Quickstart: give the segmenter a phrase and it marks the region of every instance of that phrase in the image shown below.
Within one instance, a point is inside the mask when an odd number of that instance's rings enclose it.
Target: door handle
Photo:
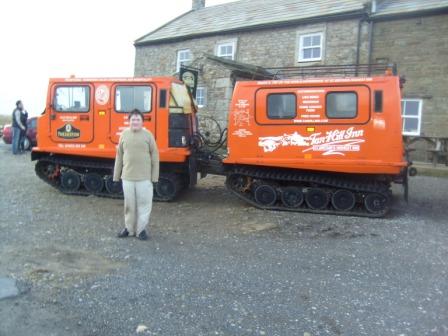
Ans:
[[[56,120],[56,115],[55,114],[51,114],[50,119],[52,120]]]
[[[144,121],[151,121],[151,116],[147,116],[149,117],[144,117]]]
[[[80,115],[80,120],[83,121],[89,121],[89,116],[88,115],[86,116],[82,115],[81,117]]]

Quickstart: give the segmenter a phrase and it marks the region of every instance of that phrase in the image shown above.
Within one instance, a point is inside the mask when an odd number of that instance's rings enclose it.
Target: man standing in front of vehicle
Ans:
[[[24,109],[24,107],[22,101],[18,100],[16,103],[16,107],[13,112],[12,117],[12,151],[14,155],[19,154],[21,137],[22,133],[26,132],[26,127],[22,122],[23,118],[22,116]]]
[[[135,236],[142,240],[148,240],[148,235],[146,231],[152,209],[153,193],[153,183],[157,183],[159,176],[159,153],[154,137],[151,132],[143,128],[144,115],[138,110],[134,110],[128,115],[130,127],[122,132],[117,149],[113,179],[116,183],[122,178],[124,197],[124,206],[125,228],[119,233],[118,238],[124,238],[130,236]]]

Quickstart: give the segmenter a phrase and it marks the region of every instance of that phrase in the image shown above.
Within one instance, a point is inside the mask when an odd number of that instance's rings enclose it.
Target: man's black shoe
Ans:
[[[149,237],[148,236],[145,230],[143,231],[138,235],[138,239],[143,240],[143,241],[148,240]]]
[[[127,229],[125,228],[116,236],[119,238],[125,238],[129,236],[129,233]]]

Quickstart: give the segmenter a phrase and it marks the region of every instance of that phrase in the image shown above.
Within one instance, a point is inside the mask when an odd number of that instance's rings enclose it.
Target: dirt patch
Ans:
[[[264,223],[250,222],[241,227],[241,231],[246,234],[268,231],[272,230],[277,229],[279,228],[278,224],[270,223]]]
[[[65,287],[69,286],[80,279],[97,275],[104,274],[115,271],[121,268],[123,264],[105,257],[99,255],[92,251],[70,249],[62,246],[55,246],[47,248],[35,248],[27,250],[16,250],[10,252],[14,258],[19,258],[24,261],[23,268],[23,275],[25,279],[34,283],[39,282],[47,282],[56,287]]]

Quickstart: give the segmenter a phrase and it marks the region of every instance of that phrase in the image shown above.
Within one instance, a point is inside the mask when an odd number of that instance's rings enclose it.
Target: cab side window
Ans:
[[[149,86],[117,86],[115,94],[115,110],[118,112],[128,113],[136,109],[143,113],[147,113],[151,112],[152,104],[152,88]]]
[[[273,119],[292,119],[296,117],[296,110],[297,102],[296,95],[291,93],[277,93],[273,94],[269,94],[267,100],[267,112],[268,118]]]
[[[328,118],[335,119],[351,119],[356,117],[358,113],[357,98],[357,94],[354,92],[333,92],[327,94],[326,99],[326,114]]]
[[[56,88],[54,100],[53,105],[55,110],[59,112],[88,112],[90,104],[90,90],[88,86],[60,86]]]

